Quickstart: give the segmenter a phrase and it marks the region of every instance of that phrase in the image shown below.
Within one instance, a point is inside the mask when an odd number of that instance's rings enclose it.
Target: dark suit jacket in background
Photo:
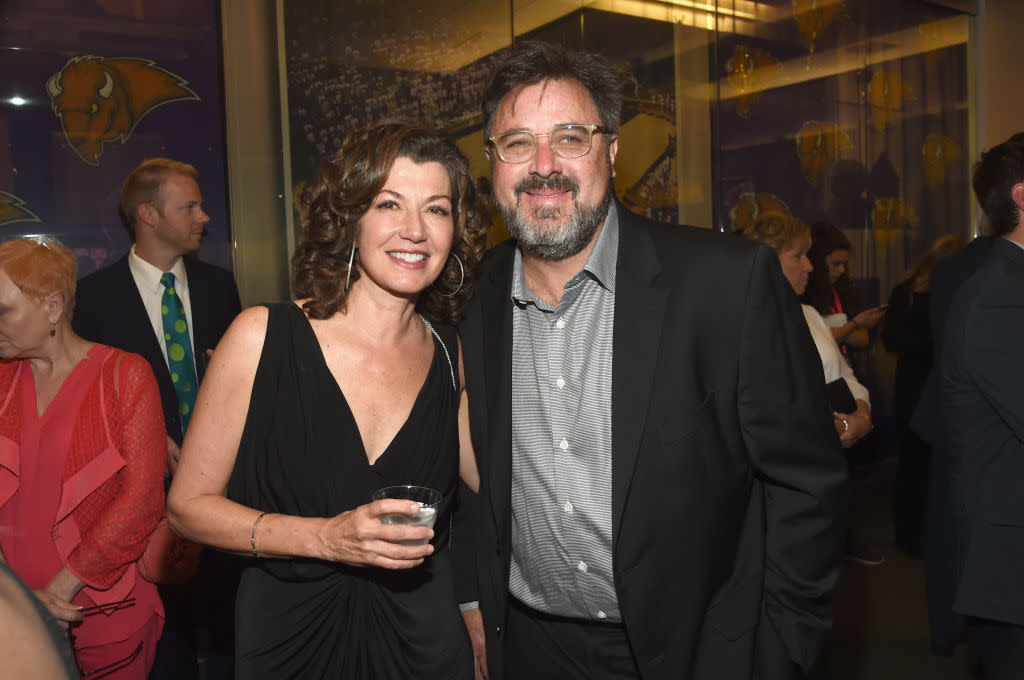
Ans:
[[[118,261],[85,277],[78,282],[75,307],[72,319],[73,329],[83,338],[142,355],[150,363],[159,385],[167,432],[180,446],[182,436],[177,397],[162,350],[130,270],[127,254]],[[214,349],[233,319],[241,312],[240,296],[232,274],[224,269],[187,256],[185,262],[192,316],[193,351],[196,358],[197,378],[202,381],[205,362],[200,358],[207,349]]]
[[[1024,566],[1024,369],[1024,249],[1006,239],[997,239],[983,267],[962,286],[953,300],[946,322],[941,369],[941,406],[948,428],[955,551],[959,570],[954,606],[957,613],[1024,626],[1024,591],[1020,587]]]
[[[990,252],[995,239],[981,235],[964,248],[937,265],[932,273],[931,282],[930,318],[933,343],[933,367],[929,374],[910,423],[911,429],[932,447],[925,535],[925,571],[931,643],[936,648],[950,647],[960,641],[963,633],[962,623],[953,613],[955,577],[949,454],[943,414],[941,413],[938,377],[947,315],[954,296],[959,289],[984,263]]]
[[[831,623],[830,598],[840,563],[846,508],[846,468],[826,401],[821,364],[796,297],[782,273],[775,253],[760,244],[700,229],[659,224],[642,219],[617,205],[620,229],[615,298],[612,405],[614,581],[624,622],[642,677],[702,680],[782,679],[814,664]],[[491,678],[501,680],[511,543],[511,271],[515,246],[508,242],[492,250],[461,326],[472,432],[482,479],[477,517],[480,600],[487,633]]]

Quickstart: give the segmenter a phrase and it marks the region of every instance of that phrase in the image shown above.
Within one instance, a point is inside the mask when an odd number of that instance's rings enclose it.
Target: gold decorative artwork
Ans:
[[[926,178],[929,186],[934,189],[945,181],[948,168],[962,159],[961,147],[947,136],[929,133],[922,148]]]
[[[818,186],[822,174],[829,165],[837,158],[842,150],[849,149],[853,146],[850,136],[835,123],[812,121],[805,122],[796,136],[797,152],[804,177],[813,186]]]
[[[735,93],[736,108],[738,115],[745,119],[750,118],[752,105],[758,100],[768,81],[776,76],[782,67],[780,61],[763,49],[749,47],[745,45],[737,45],[732,56],[726,63],[726,73]]]
[[[874,237],[880,254],[884,254],[893,243],[900,239],[908,226],[917,222],[917,217],[912,208],[899,198],[880,198],[875,200],[872,211],[872,223],[874,230]]]
[[[60,121],[68,143],[81,160],[91,165],[99,166],[104,144],[114,142],[126,143],[140,120],[157,107],[174,102],[201,99],[181,77],[162,68],[150,60],[142,58],[110,58],[92,55],[75,56],[49,78],[45,88],[51,99],[52,110]]]
[[[39,222],[40,218],[27,208],[25,202],[16,196],[0,190],[0,226],[4,226],[16,222]]]
[[[784,201],[773,194],[765,192],[748,192],[740,195],[736,204],[729,213],[733,229],[738,232],[753,224],[759,215],[774,213],[792,214],[788,206]]]
[[[843,0],[793,0],[793,12],[802,39],[809,52],[813,53],[816,39],[834,22],[837,17],[846,13],[846,9]]]
[[[910,98],[910,88],[898,73],[880,70],[875,72],[867,86],[867,93],[872,115],[873,124],[876,130],[882,131],[893,117],[896,111],[902,108],[902,103]]]

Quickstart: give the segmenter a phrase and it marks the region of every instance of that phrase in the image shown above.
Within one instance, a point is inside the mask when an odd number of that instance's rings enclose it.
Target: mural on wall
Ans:
[[[874,72],[870,81],[867,86],[868,99],[870,104],[872,119],[875,130],[882,131],[895,115],[903,106],[904,102],[911,97],[910,89],[898,72],[879,70]]]
[[[773,194],[765,193],[743,192],[738,197],[730,213],[732,231],[741,232],[751,225],[763,214],[779,213],[791,215],[792,212],[786,202]]]
[[[52,234],[77,254],[80,277],[125,255],[131,242],[118,214],[118,198],[124,178],[144,159],[161,156],[195,165],[206,211],[210,216],[199,257],[229,268],[231,245],[228,212],[219,41],[220,20],[217,0],[135,0],[98,3],[92,0],[62,0],[59,12],[40,11],[35,0],[7,0],[0,4],[0,151],[0,240],[33,233]]]
[[[841,152],[852,149],[853,145],[849,134],[836,124],[816,121],[806,121],[796,135],[797,154],[804,177],[811,186],[818,186],[824,172],[839,157]]]
[[[942,185],[946,179],[948,171],[962,161],[962,155],[960,146],[948,136],[933,133],[928,135],[922,147],[922,154],[924,161],[925,175],[930,188],[935,189]]]
[[[752,106],[756,103],[768,81],[778,76],[782,68],[781,62],[765,50],[744,45],[737,45],[733,54],[726,63],[725,69],[730,82],[734,86],[736,111],[738,115],[745,119],[750,118]]]
[[[69,145],[82,160],[91,165],[99,165],[105,142],[126,142],[141,119],[158,106],[178,101],[201,99],[182,78],[143,58],[106,58],[101,56],[85,55],[71,58],[63,68],[48,79],[45,88],[51,100],[52,110],[59,120]]]
[[[322,162],[340,147],[343,136],[353,129],[387,117],[402,116],[427,122],[455,140],[469,158],[474,174],[485,175],[490,172],[483,154],[481,100],[496,66],[507,57],[510,48],[503,47],[456,66],[443,66],[449,43],[460,36],[458,24],[444,21],[423,41],[419,28],[406,26],[404,34],[392,20],[395,9],[386,3],[366,2],[359,9],[338,7],[313,0],[286,2],[284,20],[293,206],[299,224],[305,192]],[[615,36],[613,51],[603,50],[626,80],[622,128],[645,143],[620,146],[615,185],[622,199],[632,208],[660,220],[675,221],[678,217],[674,127],[676,122],[674,85],[671,53],[663,54],[657,64],[645,64],[641,58],[657,40],[671,45],[672,27],[663,23],[589,10],[585,11],[588,30],[599,34],[606,31]],[[519,38],[549,40],[577,46],[582,12],[574,12]],[[492,242],[508,236],[501,226],[492,232]]]
[[[16,196],[0,190],[0,227],[17,222],[40,222],[39,217],[29,210],[23,201]]]
[[[816,39],[823,33],[841,16],[847,12],[843,0],[792,0],[793,15],[798,27],[801,38],[808,52],[814,53]]]

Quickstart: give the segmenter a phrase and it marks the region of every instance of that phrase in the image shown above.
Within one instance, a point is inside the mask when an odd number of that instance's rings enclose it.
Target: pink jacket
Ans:
[[[70,449],[64,465],[61,504],[52,535],[58,552],[71,571],[86,584],[85,592],[95,599],[94,590],[104,591],[100,598],[107,600],[123,599],[132,589],[139,575],[135,563],[147,546],[149,536],[165,513],[163,479],[167,445],[158,390],[151,368],[141,356],[96,344],[89,356],[102,362],[101,378],[90,386],[79,412],[63,414],[75,420]],[[0,362],[0,506],[7,502],[19,487],[21,401],[17,387],[21,371],[29,369],[25,360]]]

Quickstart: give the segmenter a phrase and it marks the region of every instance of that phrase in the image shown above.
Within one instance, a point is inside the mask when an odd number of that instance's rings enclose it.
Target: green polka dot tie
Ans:
[[[174,287],[176,277],[171,273],[163,273],[160,282],[165,288],[161,303],[161,311],[169,369],[178,399],[182,433],[186,431],[195,403],[198,385],[192,348],[189,336],[188,327],[182,303]]]

